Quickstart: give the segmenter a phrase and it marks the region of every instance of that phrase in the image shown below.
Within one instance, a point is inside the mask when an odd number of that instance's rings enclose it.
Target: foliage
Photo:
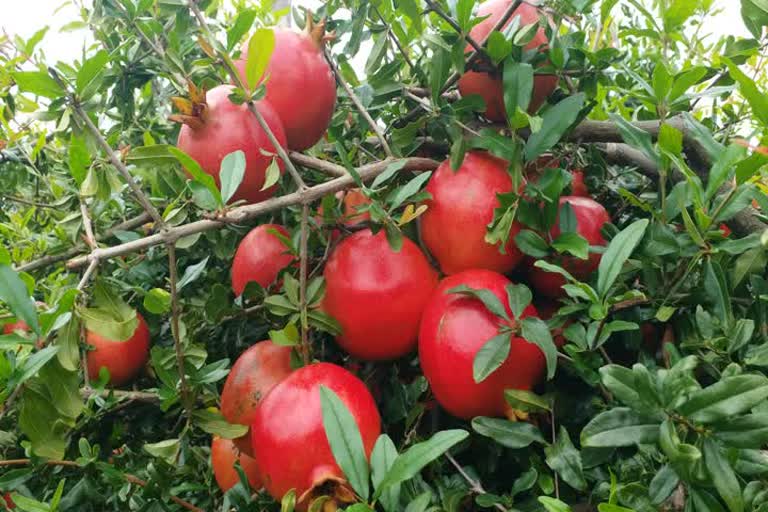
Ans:
[[[95,41],[74,64],[45,61],[46,28],[28,39],[0,37],[0,298],[4,322],[25,320],[32,332],[0,335],[0,491],[9,491],[19,510],[181,510],[191,503],[202,510],[280,510],[266,494],[252,495],[245,479],[224,496],[215,485],[209,465],[210,434],[237,438],[244,428],[226,423],[218,412],[219,392],[232,361],[255,341],[268,338],[301,351],[308,330],[314,356],[355,369],[376,395],[385,431],[367,462],[351,416],[331,390],[323,389],[324,424],[333,452],[362,502],[346,510],[574,510],[589,507],[605,512],[668,510],[755,512],[768,510],[768,237],[754,204],[767,212],[768,94],[765,67],[768,7],[764,0],[741,0],[739,8],[752,38],[714,37],[702,32],[702,21],[718,15],[711,0],[555,0],[547,2],[549,47],[539,59],[523,50],[533,31],[517,22],[489,39],[485,52],[493,65],[502,64],[508,120],[503,127],[480,121],[478,97],[457,98],[448,78],[467,69],[464,37],[478,21],[475,0],[373,2],[368,0],[330,0],[318,12],[338,36],[328,47],[343,79],[384,132],[394,157],[371,182],[362,183],[360,168],[387,156],[364,117],[343,89],[326,139],[306,154],[341,166],[370,199],[371,222],[397,247],[403,236],[414,237],[429,174],[405,170],[407,157],[450,158],[455,169],[468,149],[483,148],[510,161],[510,174],[521,184],[525,166],[549,151],[558,163],[520,193],[502,195],[487,241],[504,242],[515,219],[524,226],[515,243],[543,269],[565,275],[567,298],[548,326],[531,318],[519,328],[547,354],[549,380],[533,392],[510,390],[505,398],[523,421],[479,417],[463,423],[436,409],[415,355],[394,362],[359,366],[333,344],[339,324],[317,309],[323,295],[322,265],[334,244],[333,229],[344,229],[337,199],[330,193],[311,205],[307,233],[309,278],[303,290],[299,267],[288,267],[281,290],[249,285],[240,298],[228,286],[230,264],[238,241],[256,223],[275,222],[289,227],[291,251],[302,255],[302,207],[298,202],[253,219],[229,221],[175,240],[171,258],[164,242],[109,258],[76,259],[91,251],[90,224],[101,249],[162,235],[164,229],[228,216],[238,205],[226,205],[243,177],[243,153],[231,153],[222,165],[221,189],[174,145],[178,128],[168,120],[174,96],[231,81],[226,67],[249,39],[252,63],[231,99],[243,103],[264,95],[260,82],[275,39],[268,27],[285,12],[272,12],[271,2],[158,0],[96,0],[66,30],[90,31]],[[82,325],[124,340],[136,325],[136,309],[147,319],[152,336],[151,360],[133,392],[109,389],[104,374],[90,383],[81,369]],[[584,259],[592,248],[575,232],[572,215],[556,210],[573,168],[584,168],[591,193],[613,214],[601,263],[593,278],[581,283],[555,262],[565,255]],[[512,329],[489,341],[474,364],[478,382],[492,373],[506,356]],[[558,74],[561,86],[539,112],[528,114],[533,70]],[[122,162],[159,212],[164,226],[147,216],[116,164]],[[514,317],[532,300],[528,288],[512,286],[507,292]],[[309,186],[329,181],[321,166],[296,164]],[[269,174],[284,195],[297,190],[289,174],[280,177],[275,166]],[[600,133],[609,126],[634,158],[615,159],[616,137]],[[556,352],[548,328],[562,331],[567,343]],[[483,300],[491,311],[506,316],[503,304]],[[213,37],[189,7],[199,5]],[[554,240],[545,235],[557,221],[562,234]],[[288,495],[281,508],[290,511],[297,496]],[[371,48],[363,67],[352,60]],[[109,156],[99,142],[99,132],[115,154]],[[452,27],[433,5],[456,22]],[[298,26],[306,13],[294,11]],[[724,236],[723,222],[735,232]]]

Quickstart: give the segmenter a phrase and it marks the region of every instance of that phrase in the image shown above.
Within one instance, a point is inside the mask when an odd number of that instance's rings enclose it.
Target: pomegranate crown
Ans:
[[[171,98],[172,103],[179,113],[169,116],[169,120],[187,125],[194,129],[198,129],[203,126],[207,109],[206,96],[206,90],[203,88],[199,88],[190,80],[188,80],[188,97],[175,96]]]
[[[327,42],[335,40],[336,36],[335,30],[327,33],[326,32],[326,20],[324,17],[319,21],[315,23],[311,10],[307,9],[306,12],[306,22],[304,30],[304,34],[312,40],[318,48],[322,50]]]

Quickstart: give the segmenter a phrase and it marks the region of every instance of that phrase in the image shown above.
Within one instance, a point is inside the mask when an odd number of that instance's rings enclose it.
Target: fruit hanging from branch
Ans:
[[[126,384],[136,377],[148,360],[149,355],[150,335],[148,327],[144,319],[140,314],[136,313],[137,325],[132,335],[127,339],[122,341],[107,338],[103,335],[91,330],[86,330],[85,343],[94,348],[87,352],[86,361],[89,378],[93,380],[98,378],[99,372],[102,367],[106,368],[111,376],[109,381],[112,386],[121,386]]]
[[[262,190],[266,182],[268,168],[274,159],[282,174],[283,163],[276,155],[276,150],[254,116],[245,104],[237,105],[228,98],[234,90],[234,86],[220,85],[205,93],[190,86],[190,99],[176,98],[175,103],[181,113],[171,116],[172,120],[182,123],[176,146],[195,160],[205,172],[215,178],[217,186],[221,188],[220,172],[222,160],[229,154],[239,150],[244,153],[246,162],[244,176],[231,201],[244,200],[252,204],[273,196],[277,188],[276,184]],[[267,101],[257,101],[254,106],[261,114],[280,145],[285,146],[286,141],[284,129],[278,116]]]
[[[299,151],[309,148],[319,141],[329,126],[333,114],[336,101],[336,83],[330,67],[324,57],[325,42],[334,35],[325,33],[325,20],[315,23],[308,11],[306,26],[303,32],[280,28],[274,29],[275,45],[265,73],[267,79],[265,100],[271,105],[283,124],[289,149]],[[235,62],[243,81],[245,81],[248,49],[246,44],[242,50],[240,59]]]
[[[232,264],[231,274],[233,291],[237,296],[241,295],[249,282],[254,281],[264,288],[268,288],[277,280],[279,273],[296,259],[283,239],[289,237],[288,231],[282,226],[275,224],[263,224],[250,231],[241,241],[236,251]]]
[[[244,453],[240,452],[232,440],[222,438],[214,436],[211,443],[211,463],[215,479],[222,492],[226,492],[233,487],[240,481],[239,476],[234,466],[235,462],[238,462],[242,468],[252,489],[256,490],[262,487],[255,460],[251,457]]]

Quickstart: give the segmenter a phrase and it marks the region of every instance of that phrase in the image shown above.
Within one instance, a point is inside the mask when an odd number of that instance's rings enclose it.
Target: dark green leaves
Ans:
[[[561,476],[565,482],[575,489],[582,490],[586,489],[587,483],[584,477],[582,464],[581,455],[571,442],[568,432],[563,426],[560,426],[556,442],[552,445],[545,448],[546,460],[547,465]]]
[[[505,332],[495,336],[486,342],[477,353],[473,361],[473,378],[476,383],[480,383],[501,366],[509,355],[511,340],[511,333]]]
[[[605,296],[618,277],[624,264],[629,258],[642,239],[649,222],[647,219],[641,219],[632,223],[614,237],[602,257],[598,269],[598,276],[597,291],[601,296]]]
[[[534,72],[531,64],[506,61],[503,67],[503,91],[504,105],[509,117],[513,117],[518,108],[522,111],[527,111],[530,101],[533,89]]]
[[[34,303],[31,298],[27,287],[16,272],[8,264],[0,264],[0,300],[5,303],[14,315],[21,320],[27,323],[36,334],[40,335],[40,328]]]
[[[505,308],[499,299],[490,290],[482,289],[474,289],[464,285],[460,285],[448,290],[447,293],[460,294],[469,296],[477,299],[481,301],[489,311],[498,317],[509,321],[510,319]]]
[[[641,415],[629,408],[615,408],[600,414],[591,420],[583,429],[581,435],[581,442],[583,447],[614,447],[631,446],[641,444],[654,443],[658,440],[660,419]]]
[[[706,423],[721,421],[750,410],[768,397],[768,379],[760,375],[738,375],[727,377],[693,394],[677,409],[680,413],[697,422]]]
[[[392,439],[387,435],[382,433],[377,440],[371,454],[371,475],[374,489],[378,489],[381,483],[399,455]],[[400,493],[400,483],[391,485],[381,493],[379,500],[384,508],[388,512],[398,512],[398,508]]]
[[[223,203],[227,203],[236,192],[242,181],[245,173],[246,163],[244,151],[238,150],[230,153],[224,157],[221,163],[220,175],[221,185],[221,194]]]
[[[543,153],[552,148],[562,137],[576,120],[585,101],[585,96],[582,92],[567,98],[549,109],[543,114],[542,123],[540,130],[530,136],[525,146],[524,152],[525,160],[529,162],[532,161]]]
[[[549,246],[545,240],[539,235],[533,231],[529,230],[521,230],[515,237],[515,243],[520,250],[527,255],[536,258],[543,258],[549,255]]]
[[[712,478],[714,484],[720,495],[726,503],[731,512],[743,512],[744,506],[740,485],[733,469],[725,456],[721,453],[721,449],[713,439],[705,439],[703,448],[705,465]]]
[[[544,321],[537,317],[525,317],[521,323],[521,335],[527,341],[534,344],[539,347],[545,356],[547,367],[547,379],[553,378],[555,374],[557,366],[557,350],[548,327]]]
[[[220,192],[213,177],[205,172],[197,162],[183,151],[173,146],[165,146],[165,149],[179,161],[187,172],[192,176],[193,180],[204,188],[217,206],[223,205],[224,203]]]
[[[21,91],[30,93],[38,96],[42,96],[51,99],[55,99],[64,96],[65,92],[53,78],[48,73],[39,71],[20,71],[12,74],[14,80]]]
[[[324,386],[320,386],[320,394],[324,429],[332,452],[336,461],[353,488],[365,501],[369,498],[369,468],[361,436],[355,419],[341,400],[332,390]]]
[[[768,126],[768,95],[762,92],[751,78],[741,71],[741,69],[729,59],[724,57],[723,60],[728,67],[731,77],[739,84],[741,93],[747,100],[752,108],[753,114],[761,121],[764,126]]]
[[[523,312],[531,303],[533,297],[529,288],[522,284],[509,284],[505,289],[507,294],[508,302],[511,311],[514,318],[520,318]]]
[[[493,439],[504,447],[516,449],[524,448],[535,442],[542,444],[547,444],[541,433],[537,428],[530,424],[525,422],[514,422],[504,419],[484,417],[477,417],[472,420],[472,427],[474,431],[481,435]]]

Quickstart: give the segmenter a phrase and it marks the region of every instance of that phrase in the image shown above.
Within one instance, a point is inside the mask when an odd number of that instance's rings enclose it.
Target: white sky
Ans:
[[[43,48],[48,59],[54,63],[58,60],[71,61],[81,55],[83,47],[90,39],[86,40],[90,33],[86,29],[62,33],[59,29],[64,25],[79,18],[78,10],[71,0],[25,0],[21,2],[14,0],[0,0],[0,4],[13,3],[13,7],[6,5],[2,10],[0,16],[0,28],[12,34],[14,33],[26,38],[44,26],[46,19],[51,27],[39,48]],[[714,17],[710,17],[703,31],[718,36],[727,34],[749,36],[740,16],[739,9],[729,8]],[[294,5],[298,4],[314,7],[320,4],[321,0],[294,0]],[[718,0],[717,5],[726,5],[736,0]],[[61,9],[54,16],[54,12],[57,8]]]

